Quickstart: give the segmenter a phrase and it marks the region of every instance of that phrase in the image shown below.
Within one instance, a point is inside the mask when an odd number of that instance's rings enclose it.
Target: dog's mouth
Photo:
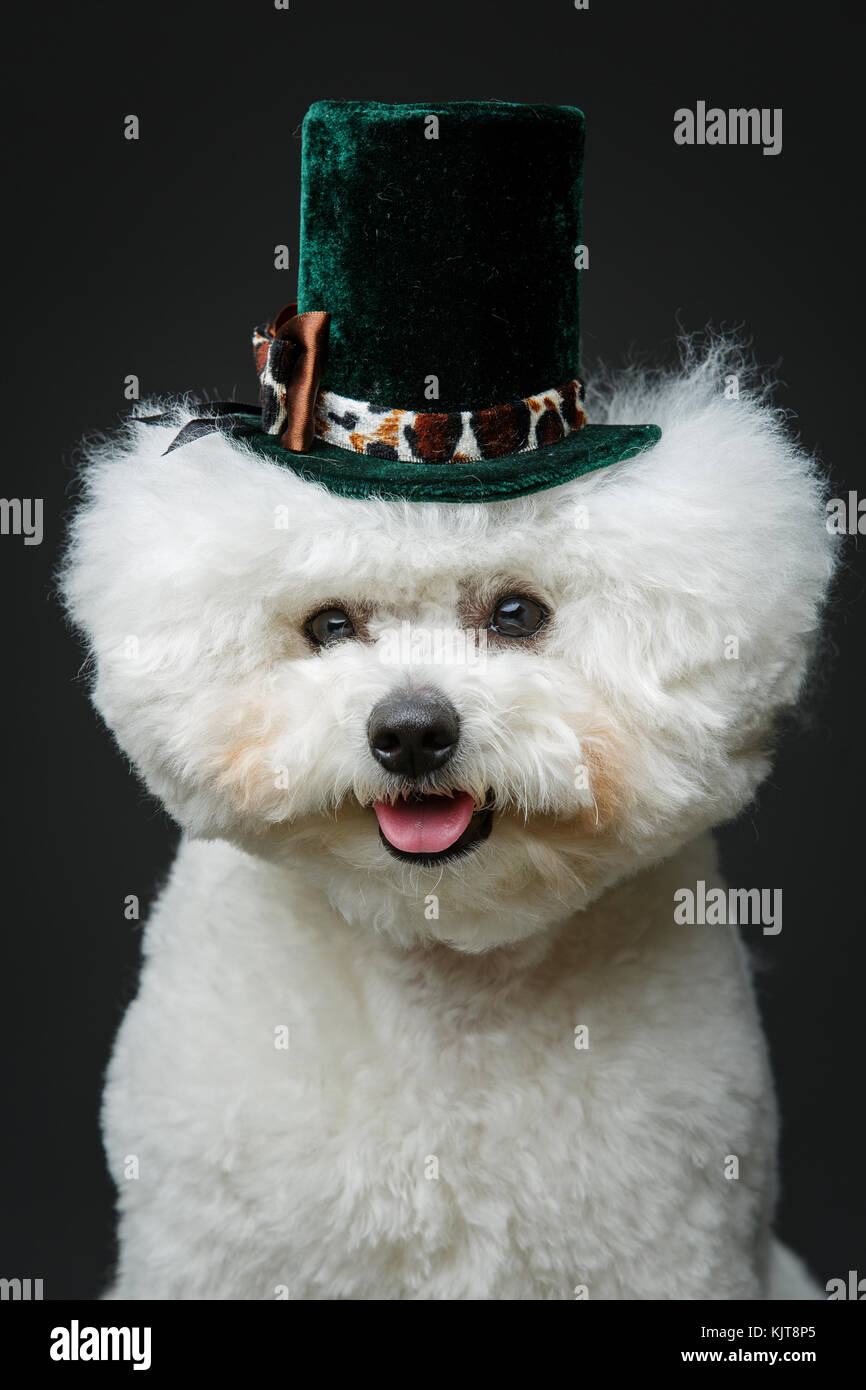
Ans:
[[[378,801],[372,806],[378,821],[381,840],[390,853],[399,859],[427,866],[439,864],[463,855],[485,840],[490,834],[493,818],[493,798],[490,792],[480,807],[469,793],[457,792],[450,796],[438,794],[412,794],[393,803]]]

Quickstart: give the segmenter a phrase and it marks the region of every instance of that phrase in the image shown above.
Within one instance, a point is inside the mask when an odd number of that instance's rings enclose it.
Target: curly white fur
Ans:
[[[797,700],[833,566],[820,477],[758,390],[725,399],[721,376],[729,347],[720,343],[675,374],[629,372],[589,398],[594,419],[661,424],[663,439],[645,455],[530,497],[482,506],[343,499],[215,434],[163,456],[186,412],[165,428],[131,422],[121,438],[92,452],[64,579],[69,609],[93,652],[95,703],[142,777],[187,831],[171,880],[148,926],[143,984],[119,1036],[106,1093],[106,1144],[121,1196],[120,1296],[368,1298],[571,1298],[579,1285],[593,1298],[728,1298],[766,1295],[775,1147],[772,1092],[748,976],[735,928],[674,926],[674,889],[718,878],[707,830],[744,807],[765,775],[775,719]],[[366,721],[378,698],[409,685],[436,686],[455,704],[462,722],[459,754],[430,785],[496,796],[493,834],[470,855],[434,870],[398,862],[381,845],[370,803],[394,792],[366,745]],[[460,633],[469,613],[484,614],[502,588],[532,591],[553,614],[538,643],[489,649],[483,662],[383,659],[395,631]],[[364,639],[313,652],[302,631],[306,616],[330,602],[364,614]],[[726,1155],[740,1157],[740,1179],[724,1177]],[[140,1178],[124,1179],[125,1156],[139,1157]],[[577,1026],[588,1026],[589,1049],[573,1047]],[[278,1027],[289,1028],[288,1051],[273,1046]]]

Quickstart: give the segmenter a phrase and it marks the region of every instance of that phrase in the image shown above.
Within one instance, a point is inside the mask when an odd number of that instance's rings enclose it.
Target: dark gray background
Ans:
[[[144,6],[76,6],[9,50],[11,111],[5,129],[7,261],[3,495],[45,498],[45,542],[38,548],[0,537],[4,602],[4,951],[4,1114],[0,1275],[44,1278],[46,1298],[95,1295],[112,1260],[112,1195],[96,1127],[101,1081],[113,1034],[135,987],[140,929],[123,919],[123,897],[136,892],[147,907],[170,863],[176,832],[136,784],[86,703],[79,645],[65,629],[50,588],[71,499],[75,447],[83,432],[110,428],[124,410],[123,377],[138,374],[145,394],[193,389],[254,399],[249,330],[294,296],[294,275],[273,270],[273,244],[287,241],[296,266],[300,121],[318,97],[396,100],[501,99],[577,104],[587,113],[584,235],[592,261],[583,281],[583,365],[640,351],[652,360],[671,357],[676,326],[746,325],[761,363],[780,363],[780,403],[796,412],[795,427],[831,466],[836,495],[863,486],[860,309],[863,30],[854,5],[658,0],[639,5],[596,0],[582,13],[568,0],[501,3],[293,0],[286,14],[266,0],[184,5],[160,0]],[[783,934],[762,942],[761,998],[781,1097],[783,1193],[778,1226],[823,1281],[866,1265],[862,1099],[863,563],[851,542],[836,594],[808,727],[791,732],[756,806],[722,833],[726,869],[734,884],[784,887]],[[711,104],[784,108],[784,152],[772,159],[756,148],[678,148],[673,141],[673,111],[702,99]],[[123,116],[140,115],[141,141],[123,140]]]

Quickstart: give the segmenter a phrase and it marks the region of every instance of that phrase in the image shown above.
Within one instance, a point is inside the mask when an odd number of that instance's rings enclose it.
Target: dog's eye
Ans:
[[[340,608],[332,607],[317,612],[306,621],[304,629],[310,641],[316,646],[327,646],[355,635],[355,628],[348,614]]]
[[[492,631],[502,636],[513,638],[529,637],[539,631],[547,616],[545,609],[535,600],[523,595],[510,595],[499,601],[490,619],[489,626]]]

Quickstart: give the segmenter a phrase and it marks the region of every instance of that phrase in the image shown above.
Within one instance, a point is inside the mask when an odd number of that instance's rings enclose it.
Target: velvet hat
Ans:
[[[340,494],[457,502],[492,501],[538,491],[636,455],[657,442],[657,426],[587,424],[579,368],[579,268],[584,119],[580,109],[493,101],[419,104],[321,101],[310,107],[303,124],[300,252],[297,301],[252,334],[262,404],[212,403],[175,438],[170,450],[216,428],[231,434],[261,453]]]

